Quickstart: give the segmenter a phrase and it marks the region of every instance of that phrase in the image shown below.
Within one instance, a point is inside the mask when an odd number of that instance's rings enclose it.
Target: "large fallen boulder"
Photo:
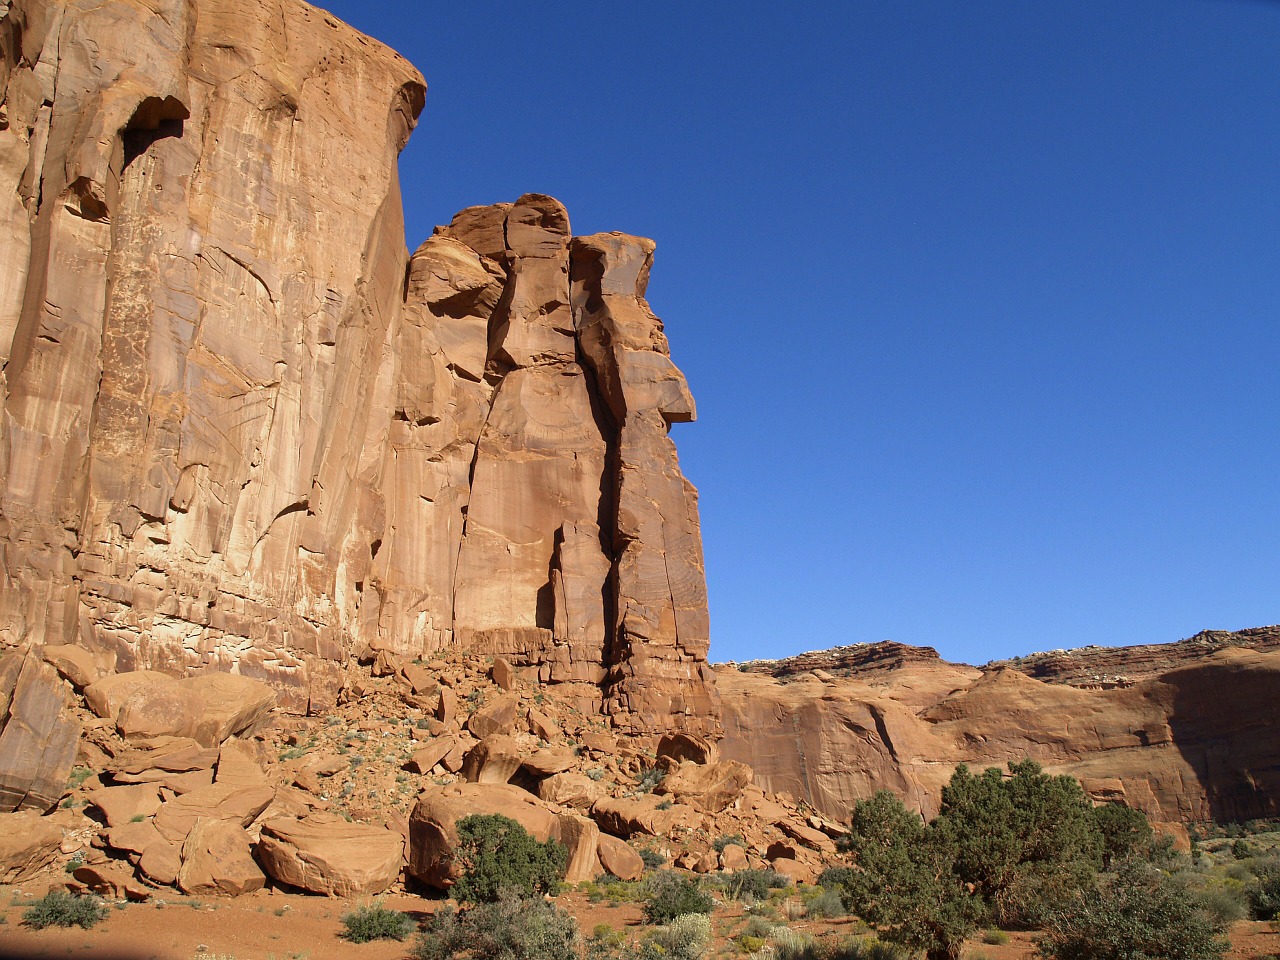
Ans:
[[[468,751],[464,759],[461,774],[468,782],[488,784],[508,783],[520,768],[524,759],[524,751],[512,737],[501,734],[494,734],[482,740]]]
[[[54,862],[59,852],[59,847],[62,841],[62,831],[58,826],[35,811],[30,810],[22,812],[0,814],[0,884],[7,885],[26,880]]]
[[[638,880],[643,874],[645,869],[644,861],[637,852],[621,839],[602,833],[598,839],[598,853],[601,866],[610,874],[624,881]]]
[[[178,887],[189,895],[219,895],[238,896],[263,888],[265,884],[265,876],[251,855],[249,836],[241,826],[230,821],[201,819],[192,828],[182,846],[181,855],[183,861],[177,877]]]
[[[263,822],[257,852],[259,861],[270,876],[279,882],[317,893],[346,898],[376,895],[383,892],[399,878],[402,869],[404,841],[400,834],[383,828],[347,822],[335,816],[308,819],[280,818]]]
[[[114,720],[121,735],[129,739],[141,739],[162,736],[189,737],[208,747],[214,747],[232,736],[252,731],[266,719],[275,704],[275,693],[262,681],[227,673],[209,672],[180,680],[167,678],[162,682],[150,677],[134,689],[120,704]],[[86,699],[95,688],[110,678],[105,678],[86,689]]]
[[[564,878],[572,882],[593,878],[597,869],[599,831],[584,824],[584,819],[571,814],[559,814],[533,795],[508,784],[459,783],[429,789],[421,795],[410,817],[408,872],[433,887],[446,890],[456,878],[454,855],[458,841],[456,826],[458,821],[471,814],[498,814],[516,821],[541,843],[553,838],[566,846],[572,872]]]
[[[0,659],[0,812],[34,809],[42,812],[51,809],[62,796],[77,750],[82,727],[70,710],[67,688],[54,669],[33,652],[14,651]]]
[[[709,764],[702,764],[691,761],[684,761],[675,766],[655,788],[655,792],[691,806],[705,813],[719,813],[733,803],[741,794],[745,786],[751,782],[753,770],[747,765],[737,761],[720,761]]]
[[[647,794],[634,798],[621,798],[603,797],[592,806],[592,815],[601,828],[607,832],[626,839],[639,834],[654,836],[667,836],[688,812],[688,808],[681,809],[651,794]]]

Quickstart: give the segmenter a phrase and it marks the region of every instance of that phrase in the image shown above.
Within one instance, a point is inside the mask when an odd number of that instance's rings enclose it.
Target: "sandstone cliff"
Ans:
[[[937,811],[941,788],[958,762],[982,767],[1030,757],[1050,770],[1078,776],[1097,800],[1118,799],[1143,810],[1155,821],[1240,820],[1280,815],[1280,627],[1232,633],[1207,633],[1173,645],[1058,651],[977,668],[943,662],[933,650],[890,643],[864,645],[717,670],[725,723],[724,757],[750,761],[761,787],[793,793],[834,818],[844,818],[855,800],[886,787],[930,815]]]
[[[717,728],[695,493],[680,473],[668,424],[694,418],[693,402],[644,297],[654,244],[619,234],[572,238],[565,208],[544,195],[464,211],[411,256],[405,247],[396,159],[425,101],[421,75],[398,55],[299,0],[266,5],[239,0],[13,0],[0,23],[0,361],[0,646],[80,645],[106,670],[229,671],[270,681],[286,710],[322,712],[334,704],[350,659],[379,649],[412,657],[455,646],[509,656],[549,681],[582,683],[581,700],[631,732]]]

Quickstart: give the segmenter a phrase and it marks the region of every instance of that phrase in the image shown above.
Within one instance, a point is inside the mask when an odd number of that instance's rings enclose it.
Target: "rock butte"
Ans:
[[[719,713],[707,665],[708,625],[696,493],[680,472],[668,425],[694,419],[694,402],[644,297],[655,244],[619,233],[574,238],[564,206],[542,194],[463,211],[412,254],[406,249],[396,160],[424,103],[425,83],[411,64],[321,11],[294,0],[267,7],[242,0],[158,0],[148,5],[15,0],[2,25],[4,129],[0,130],[0,404],[0,642],[89,650],[102,671],[230,671],[269,682],[285,711],[321,713],[333,706],[351,656],[379,650],[412,658],[458,647],[537,667],[542,681],[579,684],[621,730],[659,734],[673,727],[715,733]]]
[[[661,845],[676,865],[699,871],[769,865],[803,880],[817,875],[852,801],[885,786],[930,812],[953,765],[1031,758],[1081,777],[1097,800],[1120,799],[1165,822],[1276,815],[1280,786],[1280,628],[1202,636],[1166,647],[1061,652],[979,669],[942,662],[932,650],[884,643],[712,670],[696,493],[680,472],[669,425],[694,419],[694,402],[645,297],[655,244],[620,233],[573,237],[565,207],[541,193],[463,210],[412,253],[406,247],[396,160],[424,105],[424,81],[403,58],[300,0],[266,6],[241,0],[12,0],[0,22],[0,817],[0,878],[27,878],[79,850],[76,884],[141,899],[158,885],[237,895],[272,881],[340,896],[375,895],[408,874],[447,884],[456,817],[477,809],[505,812],[571,848],[573,877],[635,876],[644,866],[633,846]],[[376,735],[371,758],[347,753]],[[67,786],[73,762],[89,777]],[[74,808],[88,802],[106,826]],[[742,836],[717,852],[714,837]]]

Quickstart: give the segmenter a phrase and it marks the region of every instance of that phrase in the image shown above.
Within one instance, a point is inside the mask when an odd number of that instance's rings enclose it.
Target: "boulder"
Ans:
[[[517,681],[517,675],[513,666],[504,657],[497,657],[494,661],[490,671],[491,678],[498,687],[506,692],[514,689]]]
[[[33,810],[14,813],[0,813],[0,884],[8,885],[26,880],[54,862],[58,855],[63,833],[57,825]]]
[[[86,796],[89,802],[100,810],[111,828],[130,823],[136,818],[149,818],[155,815],[161,806],[161,799],[157,785],[150,783],[144,783],[135,785],[107,787],[89,791]]]
[[[598,855],[601,866],[610,874],[624,881],[638,880],[644,874],[645,864],[639,854],[624,841],[605,833],[601,833],[598,838]]]
[[[86,864],[76,867],[72,874],[75,880],[82,884],[90,891],[112,899],[140,902],[148,900],[152,892],[134,878],[132,871],[119,864],[109,862],[94,864]]]
[[[561,732],[557,723],[548,715],[540,710],[530,707],[527,718],[530,732],[545,742],[552,743],[560,738]]]
[[[681,812],[674,808],[660,809],[661,799],[652,795],[643,795],[636,798],[618,798],[604,797],[597,801],[591,809],[592,815],[601,828],[609,833],[625,838],[640,834],[655,836],[667,836],[681,818]]]
[[[138,864],[139,871],[150,880],[160,885],[172,885],[176,883],[182,865],[181,854],[181,845],[161,838],[144,849]]]
[[[655,793],[672,797],[705,813],[718,813],[723,811],[740,796],[744,787],[751,782],[752,772],[750,767],[738,761],[722,761],[705,765],[685,760],[669,772],[655,788]]]
[[[153,844],[160,842],[166,842],[154,825],[149,819],[139,822],[129,822],[109,828],[103,835],[108,845],[113,849],[127,853],[142,854]]]
[[[86,687],[83,692],[87,704],[96,715],[115,723],[123,706],[134,694],[150,687],[163,686],[173,682],[173,678],[166,674],[148,670],[139,670],[104,676]]]
[[[563,813],[558,818],[558,829],[556,837],[566,848],[569,854],[563,881],[571,884],[594,880],[599,874],[600,861],[598,844],[601,834],[596,824],[587,818]]]
[[[279,818],[263,822],[257,850],[259,860],[268,874],[276,881],[313,892],[345,898],[372,896],[382,893],[400,877],[403,859],[404,840],[401,834],[382,828],[353,823],[332,817],[324,819]]]
[[[436,738],[425,746],[414,752],[405,766],[410,771],[425,775],[431,772],[457,745],[456,738],[446,736]]]
[[[92,653],[83,647],[68,644],[66,645],[47,645],[43,647],[41,653],[44,660],[55,668],[58,674],[69,681],[79,691],[93,683],[101,677],[103,672]]]
[[[14,651],[0,659],[0,813],[31,809],[43,812],[52,808],[62,796],[77,750],[82,726],[69,709],[68,690],[54,669],[33,652]]]
[[[833,854],[837,851],[835,843],[822,831],[790,819],[784,819],[776,822],[776,826],[787,836],[812,849],[827,854]]]
[[[584,809],[588,809],[603,795],[603,789],[600,783],[582,774],[566,772],[550,776],[540,782],[537,788],[539,798],[550,803]]]
[[[813,883],[817,875],[816,871],[811,867],[797,860],[779,857],[771,862],[771,867],[777,872],[787,877],[794,883]]]
[[[265,884],[265,876],[251,855],[249,835],[238,824],[224,820],[199,819],[193,826],[182,845],[182,864],[177,877],[177,884],[181,890],[191,896],[216,895],[239,896],[262,888]]]
[[[481,740],[497,734],[509,734],[514,731],[519,702],[518,697],[514,694],[507,694],[481,706],[471,715],[466,724],[468,731]]]
[[[468,751],[463,761],[462,776],[469,782],[492,784],[507,783],[521,767],[524,752],[513,738],[500,734],[494,734],[485,738]]]
[[[199,820],[228,821],[242,827],[248,826],[268,807],[274,796],[274,790],[268,786],[241,787],[233,785],[216,784],[195,790],[164,802],[155,816],[155,827],[170,842],[182,842]]]
[[[190,737],[207,747],[215,747],[231,736],[251,731],[264,721],[275,704],[275,693],[262,682],[245,677],[226,673],[208,672],[196,676],[164,683],[150,682],[140,685],[120,706],[116,724],[121,734],[130,740],[163,736]]]
[[[536,777],[548,777],[570,770],[577,762],[577,758],[572,751],[565,749],[541,749],[523,759],[522,764],[525,770]]]
[[[737,871],[747,869],[750,865],[746,849],[738,844],[731,843],[724,846],[719,855],[719,864],[721,869],[729,871]]]

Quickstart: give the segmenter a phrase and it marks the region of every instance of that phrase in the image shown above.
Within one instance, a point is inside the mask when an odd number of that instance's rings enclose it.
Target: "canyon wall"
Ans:
[[[932,649],[886,643],[846,647],[787,659],[717,668],[725,721],[724,757],[751,761],[759,785],[806,799],[830,817],[845,818],[855,801],[883,788],[892,790],[929,816],[937,812],[942,788],[959,762],[981,769],[1031,757],[1051,772],[1076,775],[1096,800],[1122,800],[1164,823],[1280,817],[1280,628],[1270,627],[1230,634],[1214,631],[1174,644],[1119,648],[1092,647],[1037,655],[978,668],[944,662]]]
[[[706,660],[708,627],[695,491],[680,472],[668,425],[694,419],[693,401],[644,296],[654,244],[622,233],[573,238],[565,208],[545,195],[463,211],[411,256],[405,246],[397,158],[425,102],[422,76],[395,53],[299,0],[266,5],[240,0],[13,0],[0,23],[0,363],[0,647],[78,644],[109,670],[230,671],[270,681],[286,710],[320,712],[333,705],[351,658],[382,650],[413,657],[456,646],[508,656],[550,682],[581,683],[583,703],[634,733],[717,729],[717,700]]]

